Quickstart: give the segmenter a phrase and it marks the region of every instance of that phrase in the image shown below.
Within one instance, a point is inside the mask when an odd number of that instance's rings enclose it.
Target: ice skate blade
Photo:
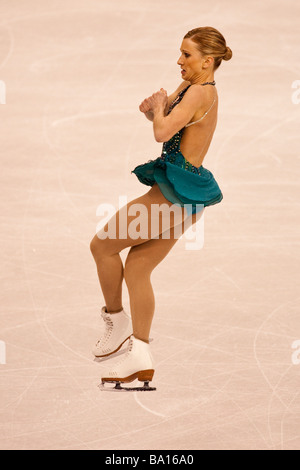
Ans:
[[[113,387],[105,387],[105,383],[108,383],[113,384],[113,382],[108,382],[102,383],[98,385],[101,391],[119,392],[138,391],[156,391],[156,387],[151,387],[149,386],[149,382],[145,381],[147,382],[144,382],[144,386],[132,387],[122,387],[120,382],[115,382],[115,386]]]

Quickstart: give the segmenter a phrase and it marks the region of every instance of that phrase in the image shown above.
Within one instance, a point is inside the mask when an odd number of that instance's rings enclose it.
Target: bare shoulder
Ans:
[[[184,80],[185,81],[182,81],[176,91],[177,92],[179,92],[191,85],[192,84],[188,81]]]
[[[183,98],[182,103],[184,105],[195,107],[195,109],[199,108],[199,110],[206,107],[211,102],[213,98],[216,99],[216,90],[212,90],[199,84],[194,84],[189,87]]]
[[[190,86],[185,95],[185,96],[194,98],[195,99],[203,97],[205,95],[205,91],[203,86],[200,86],[196,84],[194,84]]]

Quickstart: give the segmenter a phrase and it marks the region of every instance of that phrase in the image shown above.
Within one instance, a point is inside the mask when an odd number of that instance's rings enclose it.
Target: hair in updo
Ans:
[[[225,38],[219,31],[212,27],[201,27],[190,30],[184,37],[184,39],[190,39],[196,43],[200,52],[204,55],[209,55],[214,57],[214,72],[220,65],[222,60],[227,61],[231,59],[232,55],[232,51],[226,44]]]

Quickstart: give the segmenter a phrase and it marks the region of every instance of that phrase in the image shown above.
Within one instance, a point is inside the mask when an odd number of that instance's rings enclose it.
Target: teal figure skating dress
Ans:
[[[137,166],[131,173],[135,174],[141,183],[152,187],[156,182],[166,199],[173,203],[182,206],[187,205],[188,212],[195,213],[207,206],[219,203],[223,198],[222,193],[212,173],[201,165],[200,167],[196,167],[186,160],[180,149],[180,145],[184,127],[168,141],[163,143],[161,156],[154,160],[150,160],[146,163]],[[177,97],[171,104],[168,111],[168,115],[172,110],[182,99],[186,91],[192,85],[190,85],[180,92]],[[210,109],[204,114],[200,120],[188,124],[187,127],[203,119],[215,103],[215,99]],[[206,82],[205,84],[215,85],[215,82]]]

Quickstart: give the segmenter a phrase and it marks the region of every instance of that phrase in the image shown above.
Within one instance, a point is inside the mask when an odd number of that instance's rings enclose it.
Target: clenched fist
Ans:
[[[155,111],[155,109],[162,107],[164,110],[168,102],[168,98],[166,90],[165,91],[162,87],[158,92],[153,93],[151,96],[147,98],[140,104],[139,108],[141,112],[146,113]]]

